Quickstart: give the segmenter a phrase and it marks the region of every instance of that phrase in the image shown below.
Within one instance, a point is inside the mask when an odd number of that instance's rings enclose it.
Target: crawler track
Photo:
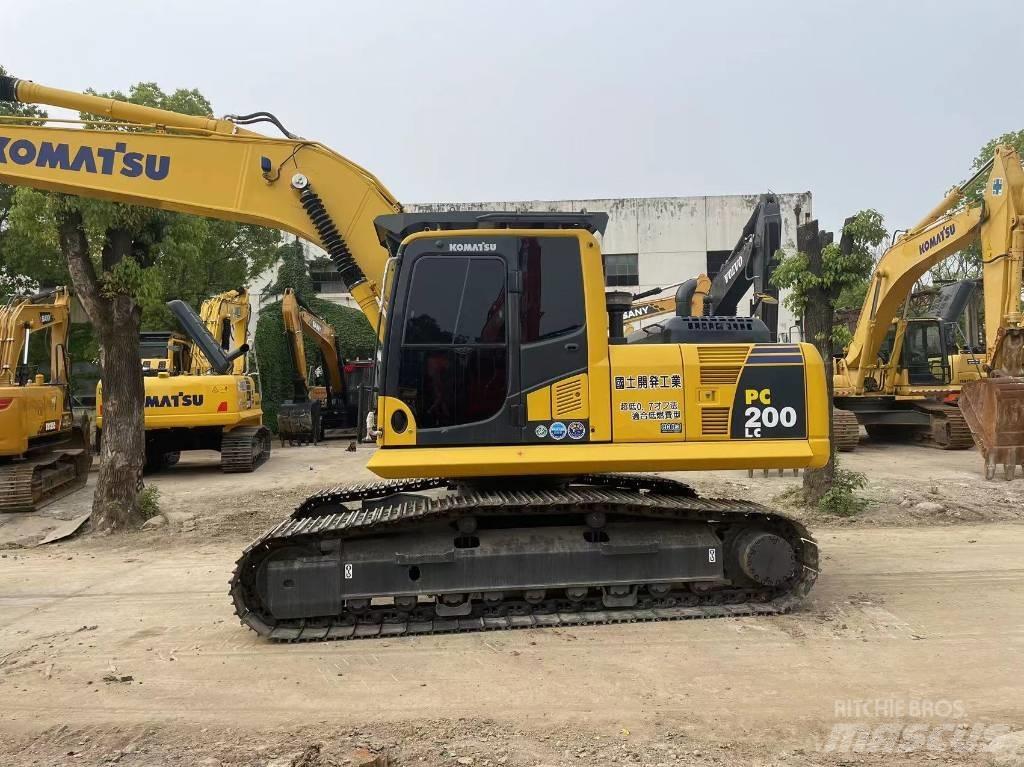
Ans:
[[[505,489],[444,492],[435,496],[410,494],[440,491],[448,485],[444,480],[410,480],[341,487],[315,494],[298,507],[292,515],[251,544],[238,560],[229,590],[241,622],[263,637],[279,641],[312,641],[520,628],[773,614],[789,611],[809,592],[818,574],[817,546],[804,526],[755,503],[740,500],[700,499],[687,485],[663,478],[622,475],[590,475],[553,489]],[[671,589],[641,584],[633,585],[634,603],[610,608],[599,583],[582,584],[573,597],[568,589],[549,589],[541,594],[502,592],[492,601],[471,593],[464,603],[465,614],[444,614],[445,594],[433,594],[433,601],[424,601],[425,595],[403,605],[386,594],[374,599],[348,601],[339,614],[276,619],[261,596],[261,572],[276,558],[319,556],[358,538],[419,530],[440,522],[456,527],[465,516],[519,525],[521,520],[559,514],[584,515],[599,514],[635,522],[699,523],[711,526],[722,539],[723,553],[735,536],[754,528],[773,532],[792,546],[795,560],[792,576],[775,586],[763,586],[741,577],[700,584],[674,584]]]
[[[92,453],[87,447],[56,451],[42,458],[32,458],[0,466],[0,512],[29,512],[37,510],[85,485],[92,462]]]
[[[247,473],[253,471],[265,462],[269,458],[271,450],[271,442],[269,430],[264,426],[254,426],[250,427],[239,427],[223,435],[221,445],[221,467],[224,473]]]

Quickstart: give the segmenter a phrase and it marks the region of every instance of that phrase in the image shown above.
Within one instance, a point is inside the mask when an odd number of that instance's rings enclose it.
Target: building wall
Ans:
[[[518,201],[463,203],[421,203],[404,205],[409,212],[443,212],[457,210],[493,210],[571,212],[575,211],[606,212],[609,216],[608,227],[601,242],[604,254],[638,254],[639,284],[633,292],[675,284],[708,270],[708,252],[731,251],[759,198],[755,195],[746,195],[652,198],[627,198],[553,201]],[[812,218],[812,198],[810,192],[778,194],[783,219],[782,242],[784,249],[796,249],[796,226]],[[780,304],[779,313],[779,332],[782,340],[797,340],[796,322],[790,311]],[[741,311],[749,304],[745,301],[741,303]]]

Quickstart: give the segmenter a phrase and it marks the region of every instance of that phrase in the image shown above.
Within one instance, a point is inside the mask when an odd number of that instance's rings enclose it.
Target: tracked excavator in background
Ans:
[[[1010,360],[1001,368],[1003,352],[1024,340],[1021,324],[1021,278],[1024,265],[1024,172],[1019,155],[1011,146],[998,146],[992,159],[971,178],[955,188],[915,226],[898,237],[880,260],[872,276],[852,342],[837,365],[834,380],[836,406],[854,412],[872,438],[915,439],[943,449],[964,449],[977,442],[986,453],[987,475],[991,476],[1004,457],[1014,466],[1017,449],[1024,450],[1024,382],[1012,374],[1016,369]],[[980,238],[982,255],[986,350],[982,355],[972,343],[960,348],[952,347],[947,329],[951,307],[944,310],[948,316],[909,319],[901,314],[916,283],[931,267]],[[965,194],[981,178],[986,179],[982,200],[968,203]],[[989,369],[1004,369],[1002,386],[987,382]]]
[[[181,301],[169,302],[169,307],[185,331],[185,335],[163,331],[140,333],[145,399],[144,416],[147,472],[157,471],[176,464],[183,450],[214,450],[220,453],[222,470],[227,473],[251,472],[264,463],[270,455],[270,432],[262,423],[261,397],[256,380],[247,371],[247,330],[250,317],[249,297],[244,289],[228,291],[204,301],[199,315]],[[97,387],[97,440],[102,439],[102,381]]]
[[[325,248],[379,337],[376,370],[378,446],[367,467],[385,481],[334,487],[314,494],[241,553],[229,591],[242,623],[272,641],[338,639],[490,629],[779,613],[797,604],[818,577],[818,547],[802,523],[747,500],[702,498],[684,482],[631,472],[823,466],[830,454],[825,365],[811,344],[769,344],[739,333],[755,321],[707,318],[669,343],[627,344],[622,316],[632,303],[630,294],[606,292],[598,235],[608,222],[605,214],[462,212],[408,215],[373,175],[321,144],[297,137],[266,112],[218,119],[190,117],[3,77],[0,98],[80,110],[109,121],[91,130],[0,120],[0,181],[270,226],[293,233]],[[276,139],[248,130],[256,122],[270,122],[285,134]]]
[[[87,421],[76,421],[72,411],[69,376],[70,360],[67,348],[70,325],[70,294],[65,288],[59,287],[29,296],[12,297],[0,310],[0,512],[32,512],[85,485],[92,462]],[[32,337],[37,334],[48,336],[49,366],[47,373],[38,372],[30,365],[29,350]]]
[[[327,321],[302,304],[292,289],[287,287],[282,300],[282,315],[293,365],[294,398],[281,403],[278,413],[278,436],[282,443],[301,444],[315,444],[326,437],[328,430],[336,431],[337,436],[357,438],[360,427],[365,419],[361,394],[367,376],[372,376],[373,361],[346,362],[341,353],[335,331]],[[307,365],[304,338],[307,333],[318,347],[325,384],[321,386],[314,385]]]

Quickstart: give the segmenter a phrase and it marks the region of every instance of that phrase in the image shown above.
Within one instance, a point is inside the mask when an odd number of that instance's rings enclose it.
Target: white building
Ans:
[[[702,273],[714,276],[735,245],[758,200],[758,194],[748,195],[536,201],[405,204],[407,212],[448,212],[456,210],[492,210],[570,212],[606,212],[609,216],[608,227],[601,241],[605,256],[607,284],[636,292],[660,286],[669,286]],[[797,225],[813,218],[811,192],[777,194],[783,218],[782,243],[783,249],[795,249]],[[341,282],[332,278],[332,272],[314,270],[313,276],[323,298],[354,306]],[[799,340],[796,320],[784,305],[779,306],[779,340]],[[308,249],[310,259],[323,257],[323,252],[311,245]],[[270,280],[255,280],[252,290],[257,291]],[[741,313],[750,303],[745,300],[740,303]]]

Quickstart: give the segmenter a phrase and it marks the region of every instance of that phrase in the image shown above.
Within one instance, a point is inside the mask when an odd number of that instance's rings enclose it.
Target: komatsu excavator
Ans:
[[[984,439],[1008,449],[1018,444],[1024,449],[1024,426],[1013,426],[1024,414],[1014,417],[1008,404],[1002,422],[994,416],[965,420],[966,410],[945,400],[973,382],[981,382],[997,353],[1001,339],[1021,339],[1021,276],[1024,263],[1024,173],[1018,153],[1009,146],[999,146],[991,159],[972,178],[955,188],[915,226],[901,235],[883,255],[873,273],[851,344],[837,365],[834,380],[836,406],[853,411],[871,436],[891,438],[901,436],[916,438],[943,449],[962,449]],[[961,351],[951,348],[943,317],[907,318],[899,315],[916,283],[932,266],[981,238],[987,352],[979,356],[969,344]],[[964,196],[976,181],[986,178],[982,200],[967,204]],[[1013,402],[1012,376],[1005,376],[1003,400]],[[977,392],[993,388],[982,382]]]
[[[737,336],[739,324],[708,318],[670,343],[627,344],[622,330],[631,295],[606,292],[598,235],[608,222],[605,214],[470,212],[404,214],[395,198],[368,172],[316,141],[298,138],[267,112],[217,119],[186,116],[3,77],[0,99],[46,104],[103,116],[92,130],[0,120],[0,181],[282,228],[325,248],[379,337],[376,368],[378,447],[367,467],[386,481],[334,487],[314,494],[242,553],[231,581],[230,594],[242,623],[271,640],[315,640],[538,626],[778,613],[798,604],[818,576],[818,548],[803,524],[745,499],[706,499],[678,480],[622,472],[821,467],[831,454],[824,364],[812,345],[763,343]],[[285,135],[275,139],[247,129],[260,120],[276,125]]]
[[[65,288],[59,287],[29,296],[11,298],[0,310],[0,512],[26,512],[36,510],[84,485],[92,462],[87,423],[76,422],[72,412],[69,379],[70,366],[67,344],[70,327],[70,295]],[[33,334],[48,334],[49,364],[48,376],[30,367],[29,348]]]
[[[334,330],[327,321],[302,304],[292,289],[286,288],[282,301],[282,315],[293,365],[294,397],[281,403],[277,416],[279,440],[293,444],[316,443],[325,437],[328,430],[337,430],[341,436],[358,438],[358,432],[365,416],[360,411],[360,375],[373,368],[371,362],[348,363],[343,359]],[[320,367],[323,371],[325,384],[321,386],[314,385],[307,365],[304,337],[307,333],[314,340],[320,353]]]
[[[249,295],[244,289],[228,291],[204,301],[198,316],[184,302],[174,301],[168,305],[185,331],[187,340],[176,333],[148,332],[140,336],[145,393],[144,414],[147,471],[155,471],[174,465],[183,450],[214,450],[219,452],[221,469],[227,473],[251,472],[264,463],[270,455],[270,433],[262,423],[261,395],[254,377],[246,372],[248,347],[247,330],[250,317]],[[97,440],[102,437],[102,386],[97,384]]]

